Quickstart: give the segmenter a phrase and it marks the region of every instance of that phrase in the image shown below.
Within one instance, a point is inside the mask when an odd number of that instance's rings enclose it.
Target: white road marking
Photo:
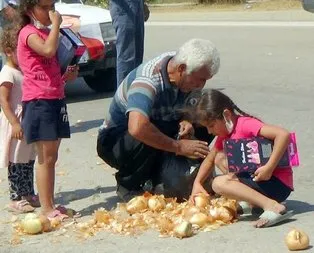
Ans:
[[[166,22],[160,21],[154,21],[150,22],[147,22],[146,25],[149,26],[193,26],[224,27],[314,27],[314,22],[304,21],[305,22],[299,21],[293,21],[289,22],[285,21],[180,21],[182,22],[174,21],[164,21]]]

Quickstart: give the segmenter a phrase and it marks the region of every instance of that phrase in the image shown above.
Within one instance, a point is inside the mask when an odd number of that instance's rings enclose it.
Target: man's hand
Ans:
[[[194,130],[193,126],[190,122],[186,121],[183,121],[179,123],[180,129],[179,128],[179,132],[178,134],[180,139],[183,138],[192,136],[193,134],[194,136]],[[190,138],[186,138],[188,139]]]
[[[21,140],[23,137],[23,131],[21,127],[20,123],[15,123],[17,124],[13,124],[12,127],[12,137],[16,139]]]
[[[260,181],[266,181],[270,179],[272,175],[273,171],[273,169],[272,171],[269,167],[263,166],[262,166],[258,168],[254,173],[253,181],[259,182]]]
[[[183,139],[178,141],[178,149],[176,153],[178,155],[180,155],[190,157],[203,158],[203,159],[208,155],[209,151],[208,143],[203,141],[195,140],[189,140]]]
[[[192,193],[191,194],[189,200],[193,203],[194,203],[194,199],[197,195],[201,194],[205,194],[206,196],[210,196],[209,195],[200,182],[196,182],[196,180],[193,185]]]

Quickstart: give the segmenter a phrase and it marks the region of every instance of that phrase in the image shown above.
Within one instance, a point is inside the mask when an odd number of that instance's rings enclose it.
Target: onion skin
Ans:
[[[285,242],[289,250],[293,251],[298,250],[303,250],[308,248],[309,246],[309,238],[307,234],[303,231],[298,229],[293,229],[287,234],[285,238]]]

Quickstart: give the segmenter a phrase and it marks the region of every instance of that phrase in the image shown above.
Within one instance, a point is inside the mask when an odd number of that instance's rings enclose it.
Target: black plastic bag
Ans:
[[[182,156],[178,156],[172,153],[164,153],[162,156],[160,180],[162,189],[161,192],[167,197],[176,197],[180,201],[187,200],[191,193],[193,186],[194,180],[198,172],[201,162],[202,161],[192,159]]]

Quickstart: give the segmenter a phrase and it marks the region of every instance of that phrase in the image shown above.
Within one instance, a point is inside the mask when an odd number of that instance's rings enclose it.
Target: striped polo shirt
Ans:
[[[176,121],[180,120],[181,116],[178,112],[185,104],[189,94],[181,92],[176,86],[171,84],[168,76],[167,67],[169,61],[175,54],[175,52],[167,52],[147,62],[142,64],[131,72],[127,76],[118,88],[109,108],[109,113],[104,122],[101,128],[106,128],[117,127],[124,131],[128,128],[128,112],[135,111],[139,112],[150,119],[150,121]]]

